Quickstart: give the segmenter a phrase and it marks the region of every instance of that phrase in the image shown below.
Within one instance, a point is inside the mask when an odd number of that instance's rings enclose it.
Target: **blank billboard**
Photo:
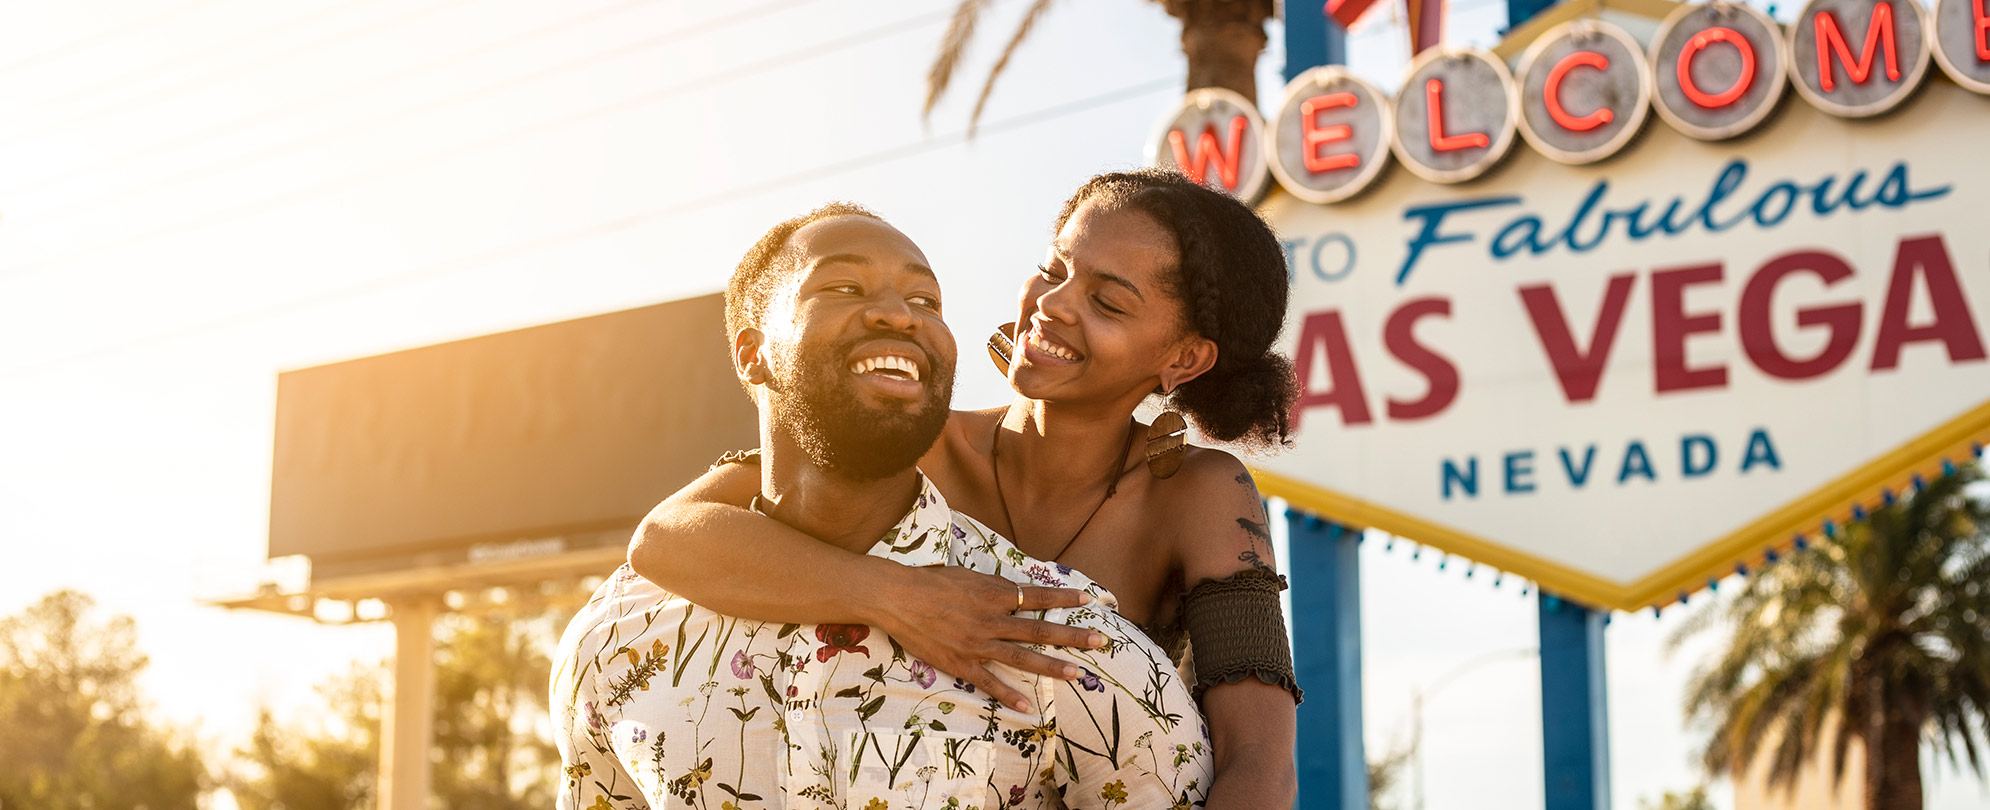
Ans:
[[[755,411],[733,375],[722,326],[723,297],[716,294],[283,373],[279,375],[269,556],[308,555],[316,567],[372,566],[442,554],[457,557],[474,545],[589,534],[622,538],[655,503],[702,472],[723,452],[758,445]]]

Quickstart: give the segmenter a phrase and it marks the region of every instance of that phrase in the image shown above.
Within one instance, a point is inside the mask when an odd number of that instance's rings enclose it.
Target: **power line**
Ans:
[[[277,61],[294,57],[298,54],[393,28],[449,7],[463,4],[471,0],[440,0],[404,14],[338,33],[261,59],[217,69],[160,89],[145,92],[139,96],[143,103],[154,103],[200,86],[215,78],[243,72]],[[47,132],[95,119],[131,106],[133,100],[127,99],[51,123],[1,143],[0,147],[10,146],[31,140]],[[260,39],[275,31],[316,20],[357,5],[362,5],[374,0],[353,0],[304,18],[276,25],[234,40],[230,43]],[[60,96],[62,101],[103,88],[129,87],[136,79],[149,74],[154,68],[131,72],[85,89]],[[22,118],[47,105],[43,104],[7,113],[8,117]]]
[[[609,234],[658,219],[697,212],[805,183],[826,179],[964,145],[970,141],[965,129],[942,136],[898,145],[847,159],[728,189],[605,222],[433,264],[422,268],[207,321],[180,329],[149,334],[67,358],[6,372],[0,379],[24,379],[63,367],[188,339],[239,326],[306,311],[328,304],[482,267],[494,263]],[[980,126],[976,137],[985,138],[1033,126],[1182,85],[1183,76],[1177,75],[1130,85],[1063,104],[1051,106]]]
[[[292,203],[352,185],[361,180],[484,149],[688,91],[697,90],[787,66],[796,61],[817,58],[911,30],[951,17],[949,10],[902,19],[810,47],[775,55],[729,71],[694,79],[548,121],[387,164],[308,187],[251,200],[202,216],[161,227],[57,257],[28,263],[1,274],[0,279],[22,275],[80,258],[142,243],[190,228],[206,226],[267,210],[271,205]],[[183,176],[148,185],[138,190],[104,196],[72,207],[90,206],[133,193],[189,179]],[[289,147],[337,134],[333,132],[293,142]],[[266,150],[249,160],[256,160],[274,152]]]
[[[654,4],[652,0],[631,0],[599,9],[403,70],[397,73],[342,88],[334,92],[300,100],[277,111],[252,114],[143,146],[139,149],[42,180],[13,192],[18,197],[61,185],[104,168],[166,152],[187,143],[199,143],[218,134],[239,130],[346,99],[381,86],[397,83],[419,75],[642,7]],[[817,0],[778,0],[701,23],[655,39],[673,41],[763,17],[772,12],[790,9]],[[458,95],[459,99],[509,84],[520,84],[596,60],[592,58],[575,63],[568,63]],[[148,189],[176,178],[170,178],[91,200],[89,204]],[[431,101],[396,113],[429,112],[446,105]],[[367,123],[375,123],[395,117],[391,115]],[[646,39],[652,45],[661,43]]]

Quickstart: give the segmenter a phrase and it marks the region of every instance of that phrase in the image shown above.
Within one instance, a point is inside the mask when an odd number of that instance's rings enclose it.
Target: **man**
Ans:
[[[883,633],[861,625],[778,625],[719,616],[662,591],[624,566],[599,589],[561,641],[552,688],[556,739],[566,763],[562,808],[918,808],[1187,807],[1200,804],[1210,780],[1212,759],[1198,712],[1164,653],[1117,613],[1095,606],[1049,611],[1045,619],[1097,631],[1106,643],[1098,650],[1051,648],[1043,652],[1076,663],[1082,677],[1068,681],[1005,670],[1032,694],[1028,711],[1011,708],[909,656]],[[1024,582],[1081,588],[1101,600],[1106,594],[1076,572],[1031,560],[969,518],[953,512],[912,466],[936,439],[947,416],[956,350],[940,315],[939,287],[922,253],[907,237],[862,209],[835,204],[776,227],[743,260],[727,293],[734,366],[760,410],[762,492],[754,508],[830,543],[909,565],[958,565]]]

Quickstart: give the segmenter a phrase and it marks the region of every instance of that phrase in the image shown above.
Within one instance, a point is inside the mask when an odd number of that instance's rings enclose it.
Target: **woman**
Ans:
[[[1209,439],[1259,449],[1284,445],[1294,385],[1290,363],[1270,350],[1284,317],[1288,285],[1282,250],[1271,231],[1247,206],[1171,172],[1143,171],[1096,176],[1065,202],[1048,260],[1023,286],[1017,325],[990,341],[1018,396],[1007,408],[957,412],[919,466],[956,509],[986,524],[1032,557],[1081,570],[1117,597],[1117,608],[1177,658],[1193,636],[1197,693],[1209,726],[1217,769],[1207,808],[1285,807],[1294,800],[1295,687],[1277,609],[1277,578],[1260,498],[1244,466],[1226,452],[1181,445],[1166,435],[1174,414],[1165,411],[1152,432],[1132,415],[1151,396],[1184,415]],[[760,487],[755,471],[726,464],[660,505],[630,547],[635,570],[698,604],[729,614],[773,621],[866,623],[885,629],[913,655],[1018,707],[1023,697],[981,666],[988,659],[1067,678],[1060,663],[999,640],[1069,642],[1011,616],[1020,597],[1008,580],[953,568],[910,568],[834,548],[743,509]],[[1073,592],[1031,589],[1031,608],[1077,605]]]

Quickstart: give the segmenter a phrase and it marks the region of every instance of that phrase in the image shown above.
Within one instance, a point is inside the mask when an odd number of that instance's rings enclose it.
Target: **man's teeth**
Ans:
[[[1042,340],[1036,332],[1032,331],[1028,334],[1027,339],[1029,345],[1041,352],[1052,356],[1061,359],[1074,361],[1080,359],[1076,353]]]
[[[894,371],[903,373],[913,381],[919,381],[919,372],[916,364],[911,359],[895,356],[883,356],[864,359],[852,364],[850,368],[852,373],[861,374],[877,371]]]

